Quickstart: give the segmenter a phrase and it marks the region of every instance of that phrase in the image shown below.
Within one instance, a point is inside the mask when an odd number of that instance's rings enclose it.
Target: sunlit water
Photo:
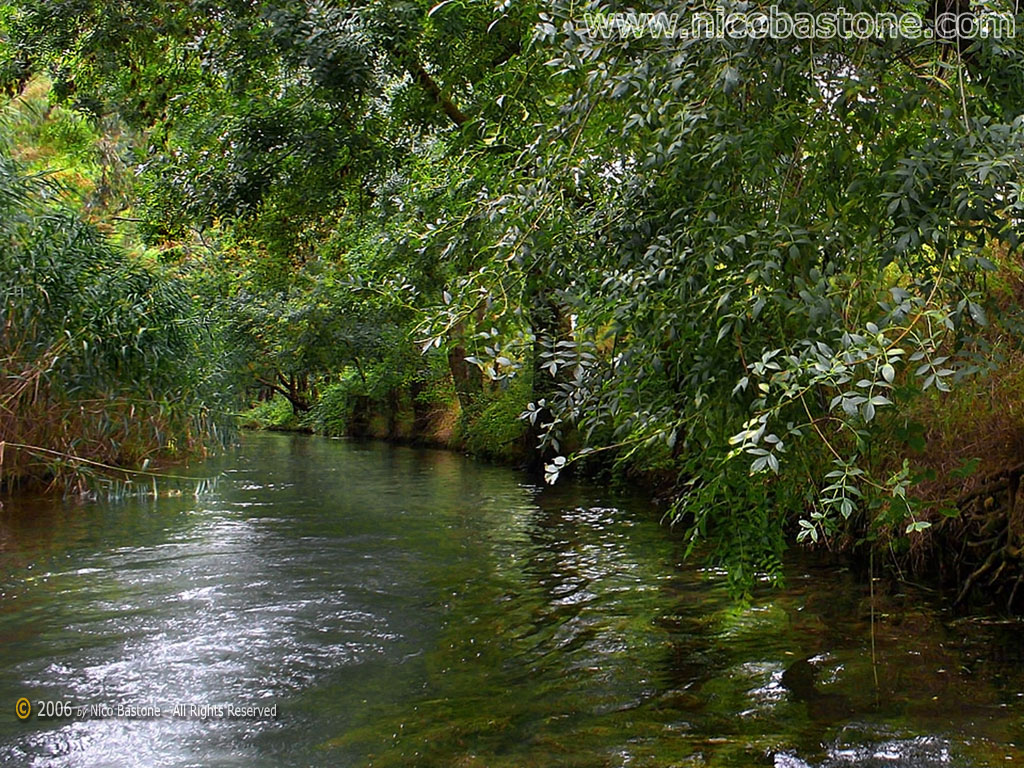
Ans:
[[[967,766],[1024,765],[1024,634],[1020,625],[951,620],[919,593],[888,594],[877,604],[874,663],[867,587],[839,569],[792,562],[786,591],[760,593],[748,609],[733,606],[718,575],[681,560],[682,546],[645,502],[578,485],[543,489],[513,471],[484,466],[449,453],[296,436],[251,434],[237,453],[192,470],[199,476],[224,473],[211,493],[149,500],[75,505],[8,503],[0,517],[0,763],[21,766],[409,766],[520,768],[563,766]],[[39,719],[39,704],[63,701],[76,709],[60,718]],[[276,707],[276,716],[226,717],[228,707]],[[117,717],[117,707],[160,707],[159,717]],[[23,722],[14,712],[17,698],[28,697],[35,711]]]

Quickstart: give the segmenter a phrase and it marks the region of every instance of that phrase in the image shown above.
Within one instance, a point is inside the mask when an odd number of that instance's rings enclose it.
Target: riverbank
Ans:
[[[331,437],[345,436],[383,440],[398,444],[440,448],[465,453],[477,458],[513,467],[526,467],[532,460],[532,447],[527,422],[520,418],[529,403],[530,389],[521,381],[514,381],[510,386],[485,389],[464,409],[449,377],[441,376],[432,380],[418,381],[411,386],[373,393],[351,381],[345,384],[327,387],[317,396],[308,410],[299,413],[285,398],[278,395],[258,403],[239,418],[241,428],[304,432]]]
[[[856,527],[856,519],[844,536],[838,538],[835,551],[851,558],[866,580],[869,568],[898,582],[910,579],[943,591],[948,602],[963,612],[1018,614],[1024,605],[1020,540],[1023,509],[1017,499],[1023,466],[1004,468],[1014,454],[1019,420],[1014,409],[1005,406],[1016,377],[998,370],[977,386],[987,391],[990,402],[1004,402],[1001,412],[991,412],[973,441],[964,440],[963,422],[987,418],[978,404],[980,390],[922,399],[904,423],[890,428],[894,444],[881,446],[893,455],[910,454],[920,467],[909,494],[942,500],[931,507],[926,526],[913,535],[891,529]],[[526,389],[495,389],[481,397],[478,408],[466,414],[449,382],[441,382],[375,397],[360,393],[343,397],[328,390],[309,411],[298,416],[282,397],[262,402],[245,414],[241,425],[250,429],[301,431],[328,436],[347,436],[447,449],[511,467],[528,466],[532,448],[526,422],[518,416],[527,409]],[[627,461],[606,460],[577,466],[579,476],[644,488],[649,495],[668,502],[680,491],[671,456],[640,452]],[[828,552],[827,547],[809,542],[798,546]],[[789,527],[789,536],[796,538],[796,523]],[[875,518],[885,520],[884,508]]]

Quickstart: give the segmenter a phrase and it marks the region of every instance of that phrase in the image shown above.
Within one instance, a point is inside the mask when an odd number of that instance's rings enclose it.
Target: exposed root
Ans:
[[[1024,573],[1022,573],[1015,582],[1006,604],[1006,609],[1007,613],[1012,613],[1018,589],[1024,580]]]
[[[981,566],[974,571],[967,577],[959,594],[953,605],[960,605],[976,582],[984,576],[1003,557],[1003,550],[996,550],[991,553]]]
[[[1024,528],[1019,518],[1020,506],[1017,500],[1024,464],[1019,464],[982,479],[975,487],[958,498],[957,505],[961,515],[936,526],[932,544],[935,553],[941,559],[946,577],[957,585],[957,596],[953,605],[962,605],[969,599],[995,600],[1009,612],[1013,611],[1021,584],[1024,580],[1024,562],[1021,544],[1024,540]]]

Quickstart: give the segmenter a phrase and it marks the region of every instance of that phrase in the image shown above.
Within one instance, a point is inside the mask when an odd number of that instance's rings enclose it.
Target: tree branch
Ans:
[[[449,97],[444,94],[440,86],[418,60],[411,56],[406,56],[405,61],[406,67],[413,78],[431,97],[441,108],[457,127],[462,127],[469,119]]]

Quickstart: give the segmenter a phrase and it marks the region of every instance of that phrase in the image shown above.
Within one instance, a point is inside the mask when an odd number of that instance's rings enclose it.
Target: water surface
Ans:
[[[240,451],[191,469],[199,476],[223,473],[211,492],[114,503],[7,503],[0,517],[0,763],[29,766],[412,766],[517,768],[652,766],[986,766],[1024,764],[1024,639],[1020,624],[950,619],[923,593],[910,590],[883,595],[876,604],[874,659],[868,589],[842,569],[793,560],[785,591],[760,593],[747,609],[732,604],[719,574],[682,559],[682,546],[643,500],[572,483],[545,490],[514,471],[482,465],[450,453],[280,434],[247,435]],[[69,716],[39,719],[40,702],[64,702],[74,708]],[[276,716],[226,717],[227,707],[275,707]],[[117,717],[117,707],[160,708],[159,717]],[[25,722],[14,715],[16,699],[27,696],[35,711]]]

